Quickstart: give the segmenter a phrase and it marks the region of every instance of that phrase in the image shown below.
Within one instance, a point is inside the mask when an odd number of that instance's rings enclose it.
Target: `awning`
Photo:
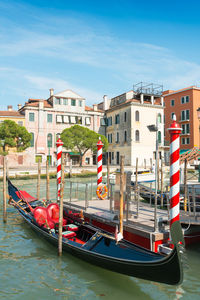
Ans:
[[[80,153],[78,152],[66,152],[71,156],[80,156]]]
[[[69,116],[65,116],[67,115],[63,116],[64,123],[69,123]]]
[[[70,116],[70,118],[71,124],[75,124],[76,123],[76,119],[75,116]]]

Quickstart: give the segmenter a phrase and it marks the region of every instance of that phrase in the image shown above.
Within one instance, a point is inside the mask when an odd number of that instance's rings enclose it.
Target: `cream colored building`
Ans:
[[[164,135],[164,105],[163,98],[160,93],[154,91],[148,92],[142,88],[137,91],[132,90],[121,95],[114,97],[109,101],[104,99],[105,105],[107,108],[106,112],[107,122],[106,134],[109,144],[108,155],[111,165],[119,165],[121,155],[125,155],[125,165],[130,166],[136,166],[136,158],[138,158],[138,163],[140,167],[144,167],[145,163],[150,166],[150,161],[155,159],[156,141],[156,132],[150,132],[147,126],[150,125],[155,125],[158,121],[158,133],[157,133],[159,145],[159,156],[163,155]]]

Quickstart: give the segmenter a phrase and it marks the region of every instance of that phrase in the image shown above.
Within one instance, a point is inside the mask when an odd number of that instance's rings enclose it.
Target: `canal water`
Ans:
[[[23,300],[27,299],[31,300],[42,299],[64,299],[75,300],[82,299],[86,300],[101,299],[113,300],[146,299],[191,299],[195,300],[200,298],[200,244],[193,246],[186,250],[186,255],[184,271],[184,280],[181,286],[176,287],[155,283],[118,274],[89,264],[74,257],[69,254],[64,254],[60,259],[57,255],[57,248],[46,241],[42,240],[27,226],[14,208],[9,206],[7,210],[7,222],[5,225],[2,220],[2,183],[0,183],[1,192],[0,195],[0,210],[1,214],[0,221],[0,299],[18,299]],[[13,181],[18,187],[27,191],[34,196],[36,195],[36,180]],[[55,181],[51,181],[51,199],[53,200],[56,194],[56,188]],[[41,181],[41,197],[45,197],[45,181]],[[91,180],[86,178],[85,182],[90,184],[91,189]]]

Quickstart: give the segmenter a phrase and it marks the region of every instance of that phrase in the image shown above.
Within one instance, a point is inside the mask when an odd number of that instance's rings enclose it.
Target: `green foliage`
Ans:
[[[21,126],[11,120],[4,120],[0,125],[0,145],[1,149],[0,154],[3,155],[7,155],[9,151],[9,148],[16,148],[18,152],[20,152],[24,150],[28,147],[30,146],[31,134],[29,133],[28,132],[24,126]]]
[[[76,152],[76,151],[80,153],[81,159],[80,165],[82,165],[82,158],[85,153],[86,153],[90,148],[92,152],[97,152],[97,143],[100,136],[104,146],[102,151],[106,151],[108,147],[108,142],[106,137],[95,132],[85,127],[79,126],[80,125],[75,125],[71,127],[64,130],[61,134],[61,138],[63,142],[65,148]]]

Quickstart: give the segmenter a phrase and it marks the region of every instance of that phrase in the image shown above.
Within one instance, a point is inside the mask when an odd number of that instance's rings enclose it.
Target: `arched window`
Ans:
[[[161,144],[161,131],[158,131],[158,143]]]
[[[135,141],[138,142],[140,141],[140,135],[139,130],[136,130],[135,133]]]
[[[135,121],[139,121],[139,111],[136,111],[135,114]]]
[[[31,133],[31,137],[32,135],[30,143],[30,147],[34,147],[34,133]]]
[[[50,132],[47,136],[47,144],[48,148],[52,147],[52,135]]]
[[[158,119],[158,123],[161,123],[162,121],[160,112],[157,117]]]

